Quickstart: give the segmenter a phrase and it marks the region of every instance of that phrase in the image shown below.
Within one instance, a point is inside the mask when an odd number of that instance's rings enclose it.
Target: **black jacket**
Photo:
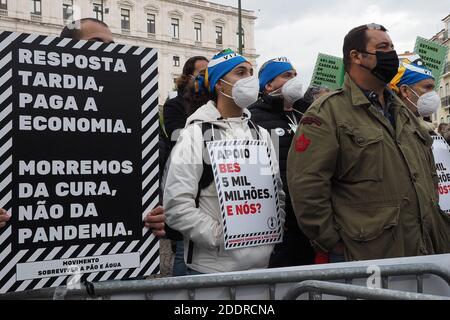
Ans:
[[[177,98],[167,100],[163,108],[163,117],[164,133],[161,127],[159,144],[160,160],[160,183],[162,182],[163,176],[167,161],[174,146],[175,146],[177,137],[172,138],[173,133],[177,130],[184,129],[188,116],[186,109],[186,103],[179,91]],[[183,237],[180,233],[170,228],[166,223],[165,230],[167,235],[166,238],[177,241],[182,241]],[[160,185],[160,200],[162,204],[163,191]]]
[[[184,99],[180,93],[178,93],[178,96],[172,99],[167,100],[163,108],[163,118],[165,130],[167,134],[169,139],[171,139],[173,133],[177,130],[184,129],[188,116],[187,112],[186,103]],[[172,148],[176,143],[176,141],[171,141]]]
[[[256,124],[268,130],[272,137],[278,136],[280,142],[274,141],[275,148],[279,150],[278,158],[281,178],[283,182],[283,188],[286,194],[286,226],[288,230],[299,230],[295,215],[293,211],[287,184],[287,178],[286,174],[288,153],[295,133],[294,128],[289,125],[294,121],[298,124],[302,117],[302,113],[308,108],[303,106],[303,99],[294,105],[294,111],[287,113],[284,110],[283,100],[279,98],[263,95],[256,103],[249,107],[251,114],[251,120]]]

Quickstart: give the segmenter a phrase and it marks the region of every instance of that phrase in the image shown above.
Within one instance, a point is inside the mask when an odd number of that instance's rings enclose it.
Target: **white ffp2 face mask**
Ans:
[[[293,104],[303,97],[303,86],[298,76],[296,76],[285,83],[282,88],[282,93],[285,100],[287,102],[290,104]]]
[[[416,105],[411,101],[408,99],[417,109],[420,116],[424,117],[428,117],[436,113],[441,106],[441,100],[437,92],[435,91],[428,92],[420,96],[411,88],[410,88],[413,93],[417,96],[419,97],[419,98]]]
[[[234,85],[222,79],[223,82],[233,87],[232,90],[232,97],[229,96],[222,92],[221,93],[225,96],[229,98],[233,99],[236,105],[243,109],[247,108],[253,104],[258,100],[259,92],[259,82],[257,76],[253,76],[238,80]]]
[[[419,114],[424,117],[427,117],[432,115],[438,111],[438,110],[441,106],[441,100],[437,92],[433,91],[425,94],[420,97],[418,101],[418,106],[417,106]]]
[[[272,92],[271,91],[268,95],[272,97],[281,97],[283,96],[282,91],[282,87],[281,87],[277,89]]]

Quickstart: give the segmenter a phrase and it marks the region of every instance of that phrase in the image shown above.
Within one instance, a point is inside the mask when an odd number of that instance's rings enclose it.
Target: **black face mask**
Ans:
[[[367,52],[361,52],[366,54],[375,55],[377,59],[377,64],[375,68],[371,69],[363,65],[360,66],[372,72],[372,74],[385,84],[389,83],[396,76],[398,72],[399,64],[399,59],[397,54],[395,50],[387,52],[377,50],[375,54]]]

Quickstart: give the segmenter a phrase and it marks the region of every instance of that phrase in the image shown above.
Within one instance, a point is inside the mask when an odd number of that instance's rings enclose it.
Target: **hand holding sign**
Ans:
[[[6,226],[6,224],[10,219],[10,217],[6,211],[7,210],[1,209],[0,210],[0,228],[2,228]]]
[[[144,218],[145,226],[147,229],[151,229],[154,235],[161,238],[166,236],[165,228],[165,224],[166,218],[164,213],[164,209],[160,206],[153,210]]]

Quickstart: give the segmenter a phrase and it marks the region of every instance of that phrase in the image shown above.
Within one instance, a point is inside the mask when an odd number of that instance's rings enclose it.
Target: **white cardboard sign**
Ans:
[[[436,164],[439,181],[439,185],[438,187],[440,200],[439,203],[441,208],[445,213],[450,214],[450,148],[444,138],[440,136],[432,136],[434,141],[433,146],[433,152]]]
[[[282,229],[278,193],[274,168],[269,149],[266,143],[262,141],[231,140],[207,142],[208,151],[210,156],[220,203],[226,250],[278,243],[282,241]]]

